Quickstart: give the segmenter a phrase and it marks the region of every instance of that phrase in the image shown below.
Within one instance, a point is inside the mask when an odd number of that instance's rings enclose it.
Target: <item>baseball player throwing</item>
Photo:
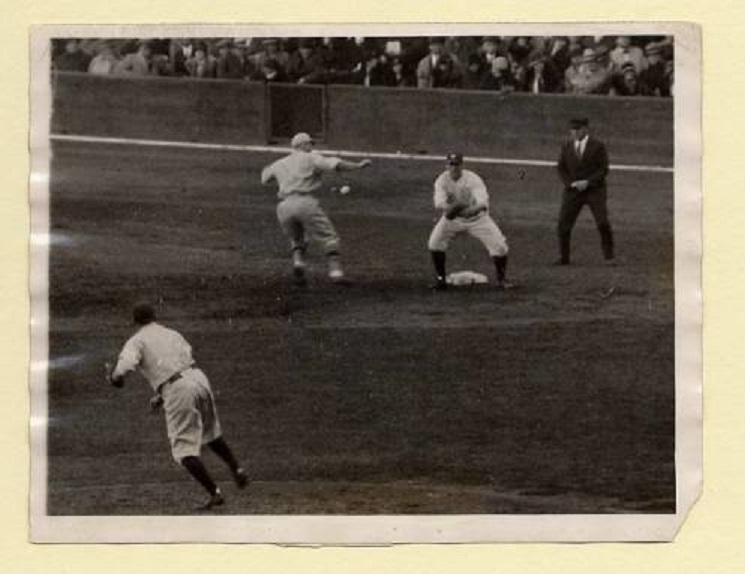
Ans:
[[[323,172],[358,170],[371,165],[369,158],[358,162],[351,162],[335,157],[326,157],[313,150],[314,141],[307,133],[298,133],[290,140],[293,151],[290,155],[276,161],[263,169],[261,178],[264,186],[275,180],[279,188],[278,197],[280,201],[277,207],[277,215],[281,228],[290,241],[292,251],[293,273],[296,285],[303,286],[307,284],[305,273],[305,255],[309,239],[314,239],[322,245],[328,261],[329,277],[333,283],[348,284],[340,260],[340,239],[332,223],[313,194],[321,187]]]
[[[148,382],[155,393],[150,405],[153,411],[163,407],[173,458],[184,467],[189,474],[202,485],[209,495],[207,501],[197,508],[207,510],[224,504],[223,495],[209,474],[200,457],[201,446],[205,444],[228,465],[237,486],[244,489],[249,480],[222,435],[221,429],[210,384],[204,373],[196,367],[189,343],[177,332],[157,323],[154,306],[146,303],[136,305],[133,311],[134,323],[140,327],[123,347],[115,367],[106,366],[108,382],[119,389],[124,385],[126,375],[137,370]]]
[[[489,214],[489,196],[484,182],[475,172],[463,168],[463,156],[459,153],[451,153],[446,156],[448,168],[436,178],[434,185],[434,207],[442,214],[431,233],[428,244],[436,275],[436,281],[432,288],[440,290],[447,288],[446,273],[446,251],[453,238],[463,233],[467,233],[478,239],[486,248],[494,263],[496,272],[496,288],[505,289],[514,286],[506,280],[506,274],[508,247],[505,238],[496,224]]]

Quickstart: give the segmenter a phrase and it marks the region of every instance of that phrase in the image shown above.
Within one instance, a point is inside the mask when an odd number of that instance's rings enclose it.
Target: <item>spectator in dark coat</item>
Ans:
[[[54,59],[53,66],[56,70],[62,71],[87,72],[91,59],[81,48],[79,39],[70,39],[65,42],[65,51]]]
[[[657,44],[650,44],[645,47],[645,53],[647,60],[647,66],[641,73],[639,78],[643,95],[654,96],[671,97],[671,75],[667,69],[667,65],[662,56],[662,48]]]
[[[555,66],[554,62],[542,51],[536,51],[529,56],[527,65],[526,86],[526,91],[532,93],[555,93],[561,91],[562,87],[562,76]]]
[[[505,92],[514,91],[515,85],[511,75],[509,63],[506,57],[498,56],[493,60],[489,73],[485,74],[481,89]]]
[[[312,41],[308,39],[301,39],[298,45],[298,49],[290,57],[288,64],[287,71],[292,81],[301,84],[313,84],[324,83],[326,80],[326,71],[323,65],[322,59],[316,50]]]
[[[443,54],[432,72],[432,88],[449,88],[454,89],[462,87],[462,74],[456,65],[453,57],[448,54]]]
[[[263,81],[269,83],[284,83],[290,81],[288,76],[277,60],[267,59],[263,61],[261,69],[255,72],[250,78],[257,81]]]
[[[366,86],[395,86],[395,78],[386,57],[379,52],[373,51],[366,56],[361,64],[356,80],[356,83]]]
[[[222,40],[217,45],[218,54],[216,61],[215,74],[217,78],[224,79],[243,79],[244,75],[244,66],[241,60],[235,52],[233,42],[229,40]]]
[[[629,61],[623,64],[621,71],[614,76],[611,92],[612,95],[627,96],[636,96],[642,93],[639,80],[634,63]]]
[[[186,66],[186,61],[193,57],[196,46],[194,40],[190,38],[178,38],[170,40],[169,49],[169,57],[170,75],[175,76],[188,76],[189,72]]]
[[[395,87],[416,87],[414,75],[407,68],[402,58],[398,57],[393,57],[390,61],[392,78],[392,85]]]
[[[479,54],[475,53],[468,56],[467,65],[463,75],[463,89],[477,90],[482,89],[482,85],[486,74],[489,73],[485,66],[483,58]]]

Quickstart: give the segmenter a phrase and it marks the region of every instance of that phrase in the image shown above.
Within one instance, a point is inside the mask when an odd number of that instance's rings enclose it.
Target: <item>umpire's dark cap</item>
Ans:
[[[569,124],[571,129],[587,128],[589,125],[589,120],[583,116],[579,118],[574,118],[570,120]]]
[[[135,324],[140,325],[146,325],[156,320],[156,312],[154,306],[151,304],[146,302],[142,302],[135,305],[133,309],[133,319]]]
[[[463,155],[460,153],[454,152],[446,154],[446,158],[448,165],[463,165]]]

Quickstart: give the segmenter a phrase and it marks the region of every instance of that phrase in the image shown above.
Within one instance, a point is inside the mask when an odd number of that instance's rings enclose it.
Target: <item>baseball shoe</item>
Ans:
[[[430,287],[431,290],[436,291],[443,291],[448,289],[448,285],[446,281],[442,279],[437,279]]]
[[[247,486],[249,481],[247,476],[245,472],[242,468],[237,468],[233,473],[233,478],[235,483],[239,489],[243,489]]]
[[[553,264],[556,266],[566,266],[570,265],[570,264],[569,260],[561,259],[562,258],[555,260]]]
[[[307,280],[305,276],[305,268],[302,266],[293,266],[293,281],[295,285],[299,287],[303,287],[307,286]]]
[[[345,275],[341,269],[334,269],[329,272],[329,278],[332,283],[336,285],[345,286],[350,286],[353,282],[347,277]]]
[[[207,511],[211,510],[216,507],[224,505],[225,501],[219,489],[217,489],[215,493],[211,495],[205,502],[198,506],[197,505],[197,510],[203,511]]]
[[[607,266],[608,266],[612,267],[617,265],[616,259],[614,258],[608,258],[604,260],[604,264]]]

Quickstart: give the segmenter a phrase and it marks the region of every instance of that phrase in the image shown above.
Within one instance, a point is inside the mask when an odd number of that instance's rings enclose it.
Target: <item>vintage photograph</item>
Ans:
[[[39,27],[32,34],[32,330],[32,538],[41,541],[179,541],[345,542],[671,539],[700,488],[700,363],[699,37],[692,25],[545,25],[524,26]]]

